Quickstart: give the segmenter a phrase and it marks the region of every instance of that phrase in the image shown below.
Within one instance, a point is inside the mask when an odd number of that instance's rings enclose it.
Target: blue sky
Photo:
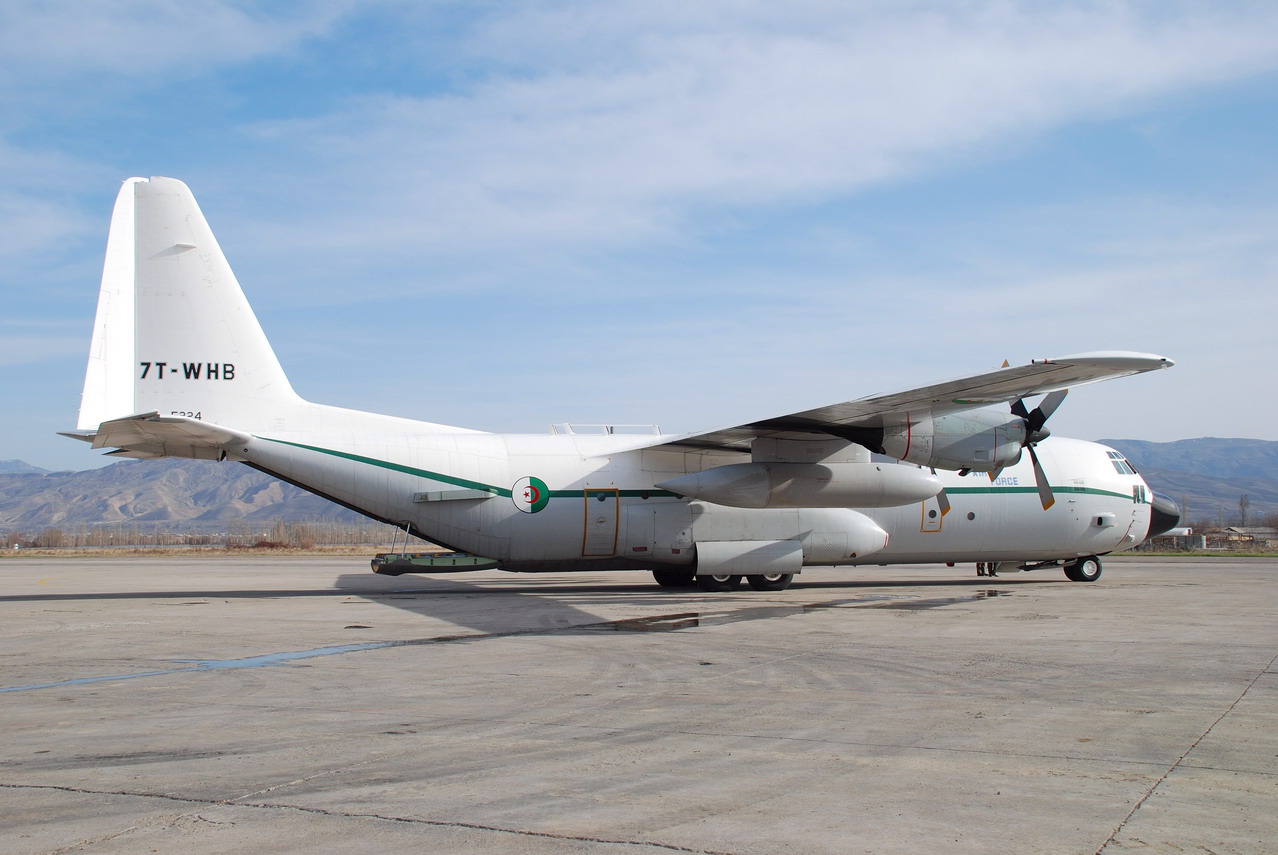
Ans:
[[[937,381],[1040,357],[1114,348],[1156,352],[1178,360],[1173,371],[1078,389],[1051,423],[1060,435],[1170,440],[1207,435],[1278,439],[1273,370],[1278,299],[1278,7],[1271,3],[794,2],[786,3],[116,2],[7,2],[0,13],[0,312],[1,455],[53,469],[100,466],[98,453],[53,433],[74,426],[111,204],[122,180],[132,175],[180,177],[193,189],[297,390],[311,400],[488,430],[542,432],[552,422],[653,423],[669,431],[707,428]]]

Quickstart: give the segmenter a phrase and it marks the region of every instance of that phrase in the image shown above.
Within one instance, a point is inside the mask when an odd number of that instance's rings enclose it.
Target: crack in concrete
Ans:
[[[1236,708],[1261,678],[1270,672],[1278,660],[1277,654],[1256,674],[1239,695],[1185,750],[1154,784],[1148,789],[1096,850],[1094,855],[1101,855],[1109,846],[1142,806],[1167,779],[1175,771],[1180,768],[1187,757],[1210,733],[1218,724]],[[1184,767],[1190,769],[1198,767]]]
[[[629,847],[638,847],[699,855],[736,855],[731,852],[690,847],[654,841],[616,839],[513,828],[454,820],[443,820],[365,813],[355,813],[289,804],[265,802],[248,802],[237,799],[221,800],[199,798],[160,793],[137,792],[117,790],[109,791],[58,785],[0,783],[0,789],[56,791],[90,795],[117,796],[154,799],[175,803],[208,806],[253,808],[264,810],[285,810],[337,818],[364,819],[480,831],[518,836]],[[144,826],[136,824],[117,832],[93,840],[100,841],[115,838]],[[85,840],[74,845],[47,854],[52,855],[73,850],[83,845]]]
[[[104,843],[121,837],[135,831],[152,826],[159,822],[165,821],[166,817],[156,817],[149,821],[135,823],[118,831],[98,835],[78,841],[68,846],[46,851],[41,855],[61,855],[75,851],[83,851],[83,847]],[[179,813],[170,820],[175,822],[183,816]]]

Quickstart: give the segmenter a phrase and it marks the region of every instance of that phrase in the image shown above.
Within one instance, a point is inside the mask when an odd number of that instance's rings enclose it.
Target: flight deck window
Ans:
[[[1118,452],[1111,451],[1107,453],[1113,466],[1119,474],[1128,475],[1136,475],[1136,471],[1124,457]]]

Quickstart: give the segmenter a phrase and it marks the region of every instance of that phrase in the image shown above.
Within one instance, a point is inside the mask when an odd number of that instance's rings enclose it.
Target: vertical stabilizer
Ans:
[[[181,416],[248,431],[265,428],[285,418],[298,400],[199,207],[187,186],[177,179],[133,177],[124,183],[116,202],[111,223],[96,318],[78,424],[79,430],[95,430],[104,421],[147,412]]]

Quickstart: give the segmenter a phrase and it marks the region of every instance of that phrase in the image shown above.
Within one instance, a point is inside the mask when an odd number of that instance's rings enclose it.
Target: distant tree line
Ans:
[[[389,545],[396,536],[403,540],[402,530],[374,521],[344,522],[292,522],[256,523],[236,521],[217,525],[125,523],[3,530],[3,548],[7,550],[33,548],[112,548],[183,547],[238,548],[295,548],[306,549],[322,546],[366,545],[373,546]]]

